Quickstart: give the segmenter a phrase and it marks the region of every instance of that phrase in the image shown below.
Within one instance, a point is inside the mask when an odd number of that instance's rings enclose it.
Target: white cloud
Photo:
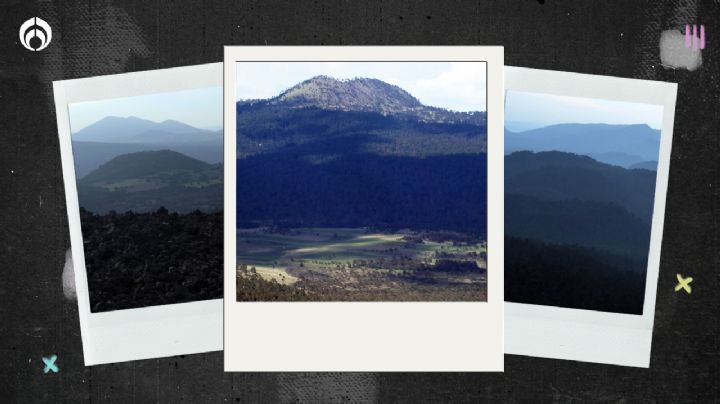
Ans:
[[[453,99],[457,110],[485,110],[486,92],[486,64],[482,62],[451,62],[449,69],[432,78],[419,80],[415,83],[410,85],[409,91],[422,101],[426,99],[428,104],[433,105],[435,99],[439,101],[435,104],[447,104],[443,100]]]

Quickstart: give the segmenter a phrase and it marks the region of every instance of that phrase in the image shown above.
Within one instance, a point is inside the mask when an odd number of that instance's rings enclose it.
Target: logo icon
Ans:
[[[688,48],[692,47],[693,50],[701,49],[701,50],[705,48],[705,29],[704,25],[700,25],[700,32],[698,37],[697,29],[697,25],[692,25],[692,35],[691,32],[690,24],[686,24],[685,29],[685,47]]]
[[[24,47],[31,51],[40,51],[46,48],[52,40],[52,32],[51,28],[47,22],[38,17],[33,17],[24,22],[21,26],[19,31],[19,35],[21,43]]]

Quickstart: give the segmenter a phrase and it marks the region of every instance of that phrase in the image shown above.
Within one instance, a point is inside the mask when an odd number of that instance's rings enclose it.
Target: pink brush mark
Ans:
[[[685,47],[688,48],[692,47],[693,50],[701,49],[701,50],[705,48],[705,30],[704,25],[700,25],[699,38],[698,35],[697,25],[692,25],[692,35],[691,33],[689,24],[686,24],[685,29]]]

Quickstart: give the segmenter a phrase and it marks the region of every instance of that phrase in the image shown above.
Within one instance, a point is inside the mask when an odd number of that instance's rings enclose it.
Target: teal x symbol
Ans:
[[[53,355],[48,358],[44,357],[42,357],[43,362],[45,363],[44,372],[45,373],[52,371],[56,374],[59,370],[59,369],[57,365],[55,365],[55,361],[57,360],[57,355]]]

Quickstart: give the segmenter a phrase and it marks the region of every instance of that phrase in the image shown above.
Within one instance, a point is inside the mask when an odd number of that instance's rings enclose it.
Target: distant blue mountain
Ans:
[[[72,134],[73,141],[85,141],[119,143],[196,143],[217,141],[222,136],[221,131],[210,131],[197,128],[175,120],[168,120],[161,122],[155,122],[135,117],[122,117],[108,116]]]
[[[101,165],[120,155],[135,152],[156,150],[172,150],[211,164],[222,162],[222,130],[214,131],[199,129],[176,120],[168,120],[161,122],[156,122],[135,117],[123,117],[108,116],[72,134],[73,152],[75,163],[76,177],[80,179]]]
[[[592,155],[602,161],[624,167],[644,161],[658,160],[660,137],[660,131],[643,124],[629,125],[588,124],[568,123],[549,126],[517,133],[505,130],[505,149],[506,153],[525,150],[530,151],[560,151],[588,155]],[[620,164],[612,159],[623,155],[632,157]],[[608,159],[603,159],[604,154]]]
[[[657,171],[657,167],[658,163],[657,161],[646,161],[635,164],[634,164],[627,168],[634,169],[644,169],[653,171]]]
[[[645,160],[640,156],[619,152],[606,152],[604,153],[590,153],[589,156],[597,161],[612,165],[628,168],[635,164],[641,163]]]
[[[146,143],[169,144],[199,144],[213,142],[222,142],[222,132],[203,131],[186,133],[171,132],[162,130],[149,130],[128,138],[126,142],[129,143]]]
[[[510,131],[515,132],[520,132],[543,127],[548,125],[546,125],[533,122],[523,121],[511,121],[505,120],[505,128]]]

